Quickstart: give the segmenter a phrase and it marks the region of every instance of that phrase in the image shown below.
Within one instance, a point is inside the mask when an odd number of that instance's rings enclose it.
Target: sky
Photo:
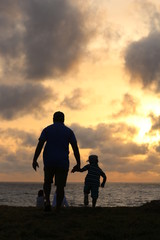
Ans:
[[[160,0],[85,0],[20,0],[0,0],[0,118],[1,122],[0,129],[0,181],[33,181],[38,182],[43,181],[43,166],[42,153],[38,160],[40,167],[35,173],[31,165],[36,145],[42,129],[48,125],[52,124],[53,113],[57,111],[63,111],[65,115],[65,125],[73,130],[77,139],[81,156],[81,165],[84,166],[90,154],[96,154],[99,158],[99,165],[107,175],[109,182],[160,182],[160,135],[159,131],[160,125]],[[68,182],[83,182],[86,173],[69,173]],[[70,171],[76,162],[70,147]]]

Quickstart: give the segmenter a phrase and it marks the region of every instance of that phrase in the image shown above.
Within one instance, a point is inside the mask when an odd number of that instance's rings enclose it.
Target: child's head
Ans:
[[[38,197],[42,197],[44,194],[43,195],[43,190],[42,189],[38,191]]]
[[[96,155],[90,155],[87,161],[91,164],[97,164],[98,162],[98,156]]]

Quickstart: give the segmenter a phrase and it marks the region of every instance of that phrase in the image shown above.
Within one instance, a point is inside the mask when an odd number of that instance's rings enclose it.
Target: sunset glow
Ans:
[[[65,124],[74,130],[80,149],[82,166],[86,163],[89,153],[98,154],[101,168],[106,172],[110,182],[133,182],[143,181],[160,182],[160,131],[160,22],[160,4],[158,0],[143,1],[137,0],[100,0],[75,1],[71,0],[43,0],[11,1],[0,1],[1,20],[0,43],[0,115],[1,121],[0,136],[0,181],[43,181],[43,167],[42,154],[39,159],[40,169],[35,173],[31,166],[36,145],[40,134],[43,128],[52,123],[52,116],[54,112],[59,110],[65,112]],[[73,174],[69,173],[69,181],[81,182],[84,178],[84,174],[78,173]],[[76,163],[71,150],[70,155],[70,168]]]

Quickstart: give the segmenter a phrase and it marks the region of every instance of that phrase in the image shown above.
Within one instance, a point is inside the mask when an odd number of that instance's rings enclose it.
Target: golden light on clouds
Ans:
[[[151,141],[150,137],[148,135],[148,137],[146,136],[149,131],[150,131],[151,127],[151,120],[148,118],[138,118],[136,122],[136,126],[139,130],[138,134],[135,139],[136,142],[147,142],[147,143]]]
[[[160,103],[160,83],[159,79],[160,73],[160,6],[158,0],[142,1],[132,0],[134,1],[114,0],[107,1],[89,0],[85,1],[59,0],[22,1],[20,6],[17,1],[0,1],[0,8],[2,21],[0,35],[0,109],[1,127],[0,150],[1,154],[0,165],[0,181],[28,181],[43,181],[43,169],[42,154],[39,160],[41,168],[36,174],[32,171],[31,164],[36,144],[42,129],[52,123],[52,114],[59,109],[66,114],[66,125],[72,128],[75,132],[81,152],[82,165],[84,165],[88,155],[92,153],[98,154],[101,166],[108,174],[109,181],[160,181],[159,167],[160,137],[159,129]],[[83,181],[84,175],[69,175],[69,181]],[[75,162],[72,152],[70,156],[72,166]],[[8,180],[8,168],[11,174]]]

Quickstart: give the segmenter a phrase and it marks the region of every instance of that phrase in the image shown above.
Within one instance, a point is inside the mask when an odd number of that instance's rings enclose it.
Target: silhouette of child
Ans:
[[[87,160],[89,163],[79,170],[75,167],[73,168],[71,172],[81,172],[88,171],[88,173],[85,178],[84,191],[84,204],[86,207],[89,203],[88,196],[90,193],[91,192],[92,203],[92,207],[95,207],[99,194],[99,187],[101,186],[103,188],[105,184],[107,178],[106,175],[98,165],[98,156],[96,155],[90,155],[88,160]],[[100,176],[103,178],[103,181],[100,186]]]
[[[44,206],[44,193],[42,189],[38,191],[38,195],[36,201],[36,207],[39,208],[43,208]]]

